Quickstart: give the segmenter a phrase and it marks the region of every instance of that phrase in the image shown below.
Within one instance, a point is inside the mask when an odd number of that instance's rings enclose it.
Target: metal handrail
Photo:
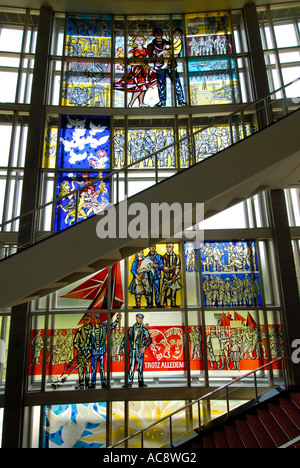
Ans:
[[[184,140],[190,140],[190,144],[194,144],[194,140],[197,135],[210,128],[224,123],[224,120],[229,121],[235,116],[243,113],[248,109],[253,108],[257,111],[259,111],[258,104],[263,102],[263,108],[266,109],[269,104],[267,102],[272,95],[276,94],[299,81],[300,76],[289,83],[271,92],[263,98],[259,99],[256,101],[246,104],[233,112],[226,115],[209,125],[202,125],[201,129],[179,139],[175,139],[175,141],[163,147],[156,151],[118,169],[111,171],[97,180],[104,181],[113,177],[121,173],[126,173],[128,169],[150,158],[155,158],[155,167],[152,169],[155,171],[156,183],[158,183],[158,168],[158,163],[157,158],[158,154],[163,152],[172,147],[178,147]],[[50,206],[55,205],[60,201],[74,195],[76,200],[76,205],[75,212],[77,211],[78,195],[83,190],[83,186],[69,192],[67,196],[58,197],[51,201],[41,205],[20,215],[10,219],[0,224],[0,231],[5,226],[16,222]],[[84,186],[85,189],[95,184],[96,180],[94,180]],[[180,171],[188,168],[182,168],[165,168],[170,171],[170,169]],[[56,231],[50,231],[46,235],[56,234]],[[36,240],[32,239],[32,242],[26,244],[30,245],[34,244]],[[243,140],[248,137],[244,132]],[[229,146],[232,146],[236,142],[232,142]],[[266,126],[271,125],[269,120]],[[193,164],[198,164],[204,161],[200,161]],[[104,172],[110,169],[103,169]]]
[[[279,447],[277,448],[282,449],[288,448],[297,443],[300,442],[300,435],[295,438],[291,440]]]
[[[230,410],[229,401],[229,395],[228,388],[233,385],[242,380],[249,377],[250,375],[254,374],[255,394],[255,400],[258,401],[258,393],[257,384],[256,373],[262,370],[267,367],[272,366],[276,363],[280,361],[284,362],[290,359],[285,357],[280,357],[242,376],[208,393],[196,400],[176,410],[172,413],[170,415],[166,416],[144,428],[114,444],[111,445],[107,448],[114,448],[124,443],[126,443],[131,439],[141,435],[141,449],[144,445],[144,433],[153,427],[169,419],[170,423],[170,443],[172,447],[172,417],[184,410],[189,408],[196,404],[198,405],[198,417],[199,427],[201,426],[200,407],[200,402],[208,399],[215,394],[225,390],[226,397],[227,417],[234,410]],[[282,366],[284,383],[286,389],[287,387],[286,372],[285,366]]]

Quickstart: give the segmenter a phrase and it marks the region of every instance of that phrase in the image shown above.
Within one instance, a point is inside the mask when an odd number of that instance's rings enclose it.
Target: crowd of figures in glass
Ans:
[[[179,136],[180,142],[177,150],[175,144],[174,128],[148,128],[144,129],[129,130],[127,133],[127,164],[134,168],[154,168],[156,165],[161,168],[189,167],[192,154],[189,141],[187,129],[179,129]],[[125,150],[126,143],[123,129],[115,129],[115,133],[113,138],[114,164],[115,167],[121,167],[126,164],[125,157]]]
[[[124,28],[124,21],[110,16],[68,15],[65,49],[65,62],[63,88],[63,105],[102,107],[112,106],[116,107],[133,106],[145,107],[186,106],[188,102],[188,85],[191,92],[191,105],[235,102],[238,98],[236,69],[233,57],[232,31],[229,14],[224,12],[215,14],[211,13],[194,15],[172,16],[172,26],[168,15],[128,16]],[[188,56],[188,68],[181,57]],[[112,67],[110,59],[118,59]],[[112,41],[112,31],[114,31],[114,41]],[[188,47],[185,51],[185,41]]]
[[[212,371],[229,370],[252,370],[258,366],[252,361],[258,361],[261,365],[269,360],[267,341],[269,343],[271,360],[284,356],[282,331],[281,326],[276,324],[265,327],[262,317],[259,312],[243,312],[238,313],[234,312],[213,313],[214,318],[211,325],[206,325],[206,335],[207,357],[209,364],[208,369]]]
[[[236,242],[208,242],[200,245],[203,288],[204,302],[205,307],[257,307],[262,306],[262,301],[260,279],[256,245],[255,241],[240,241]]]
[[[57,204],[55,223],[56,230],[60,230],[76,222],[98,213],[106,208],[109,202],[109,181],[105,177],[105,170],[110,168],[110,130],[109,117],[90,117],[62,116],[58,154],[58,168],[65,171],[58,171],[57,182],[57,196],[59,200]]]

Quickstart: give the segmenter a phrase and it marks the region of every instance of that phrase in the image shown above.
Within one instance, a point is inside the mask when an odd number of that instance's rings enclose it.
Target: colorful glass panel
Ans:
[[[129,263],[128,307],[138,309],[142,307],[150,308],[155,307],[183,307],[182,259],[180,249],[180,245],[176,243],[162,244],[152,245],[147,252],[142,251],[131,257]]]
[[[105,209],[109,203],[109,184],[108,179],[102,180],[108,173],[100,173],[98,174],[86,172],[60,172],[57,178],[57,197],[61,199],[57,204],[55,219],[55,229],[59,231],[73,224],[77,221],[81,221]],[[70,193],[79,188],[83,188],[76,194]]]
[[[186,23],[187,47],[189,57],[190,56],[226,55],[231,54],[233,50],[231,34],[232,30],[229,12],[219,12],[217,13],[209,13],[191,14],[185,15]]]
[[[65,67],[63,83],[62,105],[68,106],[89,107],[110,107],[111,98],[110,97],[110,82],[111,64],[108,62],[83,61],[66,62]]]
[[[110,117],[71,116],[63,115],[61,119],[60,144],[59,146],[58,165],[59,168],[74,169],[89,168],[102,170],[110,168]]]
[[[262,305],[261,286],[257,255],[257,249],[255,241],[240,241],[238,242],[212,242],[200,244],[204,303],[204,307],[258,307]]]
[[[155,167],[155,156],[152,156],[139,163],[138,161],[148,155],[150,155],[162,148],[169,146],[169,148],[157,153],[158,167],[163,167],[167,168],[176,166],[176,157],[175,146],[170,146],[175,140],[173,128],[160,128],[158,129],[152,128],[146,129],[133,129],[128,131],[128,141],[127,145],[128,159],[128,164],[132,164],[136,162],[133,167]]]
[[[190,59],[188,65],[189,69],[191,102],[192,105],[221,104],[225,104],[237,102],[239,101],[236,67],[234,58],[211,59],[205,58],[200,60]]]
[[[55,168],[56,166],[56,162],[57,140],[57,135],[58,131],[57,127],[49,125],[47,125],[45,129],[44,141],[43,152],[42,166],[48,168]]]
[[[272,354],[273,359],[282,355],[281,346],[281,326],[277,325],[269,324],[267,331],[263,318],[262,311],[247,310],[236,312],[229,311],[217,312],[206,312],[206,341],[207,349],[208,369],[211,373],[223,371],[235,371],[239,376],[241,371],[248,372],[257,368],[265,364],[269,361],[267,348],[267,334],[273,335],[274,350]],[[280,368],[276,363],[273,368]]]
[[[111,53],[111,16],[79,15],[68,15],[67,22],[66,43],[65,52],[66,56],[99,58],[104,57],[110,57]]]
[[[85,403],[81,404],[59,405],[53,405],[45,408],[44,416],[43,437],[43,448],[100,448],[106,445],[106,403]]]

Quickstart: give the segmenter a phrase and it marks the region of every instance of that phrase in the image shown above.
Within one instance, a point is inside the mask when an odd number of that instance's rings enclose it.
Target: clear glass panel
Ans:
[[[22,63],[22,67],[20,75],[20,87],[19,91],[18,102],[23,103],[30,103],[32,85],[34,66],[34,60],[32,60],[24,59]]]
[[[6,27],[5,26],[1,28],[0,37],[0,49],[1,51],[12,52],[21,52],[22,47],[23,33],[23,29],[20,28]]]
[[[48,104],[53,105],[60,105],[61,83],[61,76],[62,62],[60,61],[51,61],[50,66],[49,74],[48,97]]]
[[[299,66],[293,67],[282,67],[282,72],[283,80],[284,84],[287,84],[296,79],[299,78],[300,74],[300,64]],[[298,81],[292,85],[287,87],[286,90],[286,97],[299,97],[300,95],[300,81]]]
[[[296,34],[295,25],[293,24],[281,24],[276,25],[276,23],[274,26],[274,30],[276,39],[276,43],[278,48],[294,46],[298,46],[298,42]]]
[[[1,150],[0,155],[0,166],[4,167],[8,166],[9,156],[10,146],[11,142],[12,126],[10,125],[5,125],[1,124],[0,127]]]
[[[282,64],[293,62],[299,62],[300,60],[300,52],[298,51],[293,52],[279,53],[279,59]]]
[[[18,80],[18,71],[6,71],[2,70],[0,73],[0,102],[5,103],[14,103],[16,99],[16,92]]]

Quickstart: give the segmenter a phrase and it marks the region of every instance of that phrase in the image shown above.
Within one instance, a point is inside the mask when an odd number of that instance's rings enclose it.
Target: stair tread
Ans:
[[[245,446],[236,428],[232,425],[225,425],[224,429],[227,436],[228,441],[231,448],[245,448]]]
[[[300,410],[298,407],[291,399],[287,398],[279,398],[279,402],[280,404],[286,412],[296,425],[300,428]]]
[[[259,408],[257,411],[260,418],[263,423],[275,442],[277,446],[280,446],[284,444],[289,441],[289,439],[276,420],[273,416],[268,410],[267,408]]]
[[[300,391],[299,393],[297,392],[289,392],[289,395],[291,399],[299,408],[300,410]]]
[[[224,430],[220,429],[221,430],[215,430],[213,434],[216,446],[216,448],[230,448],[230,446],[227,440]]]
[[[251,429],[247,423],[247,421],[243,419],[237,419],[235,422],[238,431],[246,448],[261,448]]]
[[[276,445],[274,441],[265,427],[262,423],[257,414],[248,414],[246,417],[249,424],[259,442],[260,446],[263,448],[276,448]]]
[[[278,403],[269,403],[268,406],[272,414],[289,438],[292,439],[298,436],[299,434],[299,430],[292,420],[291,419],[284,410],[282,409]]]
[[[216,446],[214,440],[212,436],[205,435],[202,437],[203,447],[204,448],[216,448]]]

